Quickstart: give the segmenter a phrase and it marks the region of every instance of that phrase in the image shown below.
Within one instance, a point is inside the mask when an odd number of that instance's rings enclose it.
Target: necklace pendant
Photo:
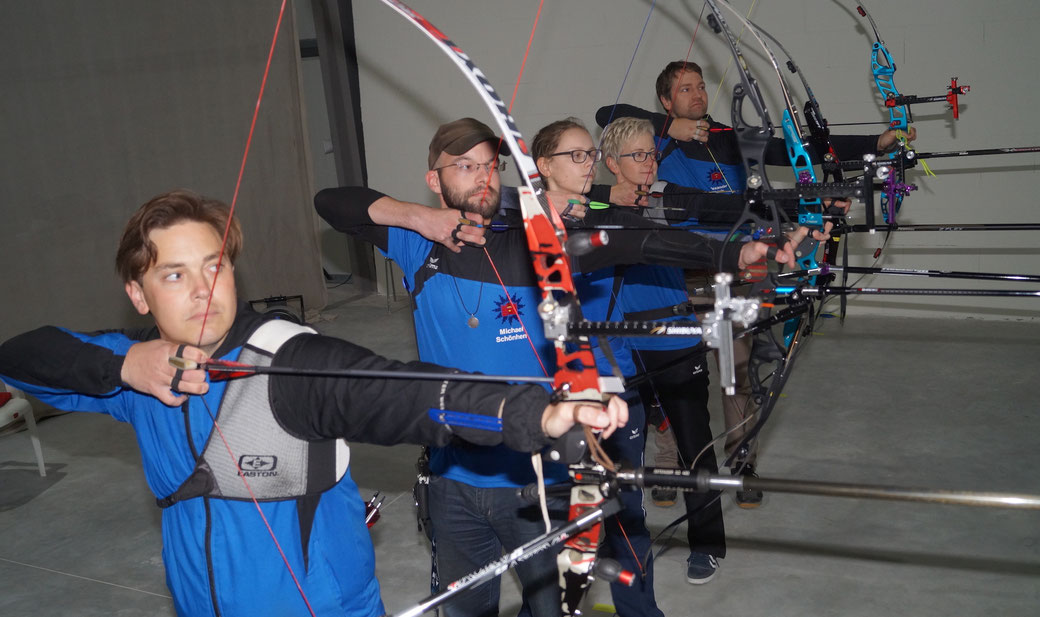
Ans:
[[[470,315],[467,321],[469,327],[474,329],[478,328],[480,322],[478,318],[474,315]]]

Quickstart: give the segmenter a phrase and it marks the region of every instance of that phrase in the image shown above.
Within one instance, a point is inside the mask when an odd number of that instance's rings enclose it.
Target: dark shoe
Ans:
[[[698,585],[710,582],[718,572],[719,564],[714,556],[706,553],[692,552],[687,561],[687,581],[692,584]]]
[[[661,507],[669,507],[675,505],[677,501],[677,491],[673,489],[659,488],[654,488],[651,492],[652,503],[656,506]]]
[[[738,490],[735,495],[735,500],[738,506],[745,509],[753,509],[761,506],[763,498],[763,493],[759,490]],[[759,478],[753,465],[746,464],[742,467],[738,465],[734,470],[733,475],[740,475],[746,478]]]

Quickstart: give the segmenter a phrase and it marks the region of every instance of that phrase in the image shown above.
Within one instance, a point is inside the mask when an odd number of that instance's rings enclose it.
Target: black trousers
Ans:
[[[709,375],[704,352],[691,354],[692,348],[679,350],[657,351],[641,350],[633,354],[637,367],[653,374],[652,378],[639,389],[646,408],[658,402],[670,423],[675,435],[681,462],[688,467],[697,455],[712,439],[708,409]],[[687,536],[691,551],[710,554],[722,559],[726,555],[725,532],[721,500],[716,492],[704,493],[683,492],[686,508],[689,514]],[[695,468],[718,473],[718,465],[713,448],[709,448],[698,460]]]

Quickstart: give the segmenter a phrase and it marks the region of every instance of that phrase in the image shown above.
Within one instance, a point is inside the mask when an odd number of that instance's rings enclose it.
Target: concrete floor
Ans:
[[[853,317],[843,327],[829,319],[808,346],[764,435],[759,467],[762,476],[961,489],[1040,493],[1040,424],[1035,385],[1040,377],[1040,322]],[[1030,512],[770,494],[761,509],[742,511],[724,496],[730,551],[715,582],[697,588],[684,582],[684,531],[663,542],[656,569],[658,602],[667,615],[915,615],[1040,615],[1040,512]],[[29,440],[25,432],[0,437],[0,616],[173,616],[160,557],[159,513],[143,481],[133,435],[127,426],[93,414],[67,414],[39,424],[49,474],[43,479],[36,472]],[[410,495],[416,448],[354,445],[351,468],[366,500],[377,489],[388,495],[381,520],[373,529],[384,600],[390,612],[406,609],[428,593],[428,547],[416,529]],[[402,299],[388,311],[383,296],[354,296],[348,284],[336,290],[316,325],[324,332],[347,338],[399,359],[414,358],[409,307]],[[661,529],[682,511],[648,506],[651,528]],[[502,615],[514,614],[518,606],[515,579],[506,575]],[[597,582],[590,603],[610,604],[609,591]]]

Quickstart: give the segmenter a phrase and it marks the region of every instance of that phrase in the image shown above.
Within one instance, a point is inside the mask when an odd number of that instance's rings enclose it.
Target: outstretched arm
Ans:
[[[154,329],[135,331],[109,331],[86,334],[46,326],[15,337],[0,346],[0,373],[17,382],[31,393],[41,396],[76,393],[96,397],[111,396],[127,385],[135,391],[154,396],[168,406],[178,406],[187,399],[183,394],[202,394],[209,390],[202,370],[185,371],[179,376],[167,360],[177,352],[178,345],[159,340]],[[183,357],[199,362],[205,361],[207,357],[201,349],[186,347]],[[175,392],[170,390],[176,384]]]
[[[501,443],[517,451],[536,451],[579,421],[610,431],[627,421],[627,408],[616,403],[606,406],[566,402],[550,405],[549,393],[541,386],[456,382],[448,380],[352,379],[272,376],[270,389],[272,406],[279,421],[288,431],[304,439],[344,438],[350,440],[386,445],[405,443],[444,445],[456,437],[478,445],[495,445]],[[402,363],[378,356],[366,349],[338,339],[316,335],[300,335],[287,342],[276,354],[272,364],[305,368],[341,368],[443,372],[452,370],[421,362]],[[429,413],[430,409],[452,411],[501,419],[501,432],[466,426],[462,423],[439,424]]]

